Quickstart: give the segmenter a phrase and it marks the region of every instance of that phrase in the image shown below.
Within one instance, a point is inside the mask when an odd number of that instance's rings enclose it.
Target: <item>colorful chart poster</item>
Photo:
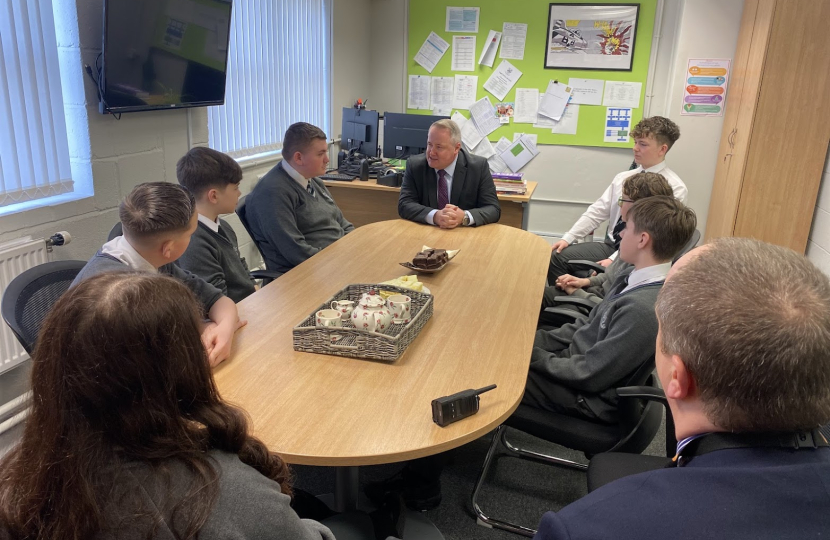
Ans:
[[[684,97],[681,114],[693,116],[722,116],[725,105],[725,100],[729,76],[730,60],[726,59],[689,59],[687,70],[685,74]]]

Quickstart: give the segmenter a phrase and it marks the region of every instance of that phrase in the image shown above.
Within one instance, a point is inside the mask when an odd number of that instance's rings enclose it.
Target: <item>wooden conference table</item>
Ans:
[[[240,315],[249,323],[236,334],[231,359],[216,367],[215,376],[222,397],[244,408],[252,417],[254,434],[291,464],[338,466],[338,506],[354,508],[357,497],[357,466],[404,461],[452,449],[482,436],[502,423],[517,408],[523,393],[551,247],[540,237],[519,229],[500,225],[446,230],[396,219],[362,226],[238,304]],[[321,303],[349,283],[379,283],[411,272],[397,263],[410,260],[425,245],[461,251],[440,273],[418,276],[434,295],[434,314],[398,361],[390,363],[293,351],[292,329]],[[498,388],[481,396],[480,413],[444,428],[432,423],[431,399],[496,383]]]
[[[358,227],[380,221],[398,219],[397,205],[401,187],[389,187],[377,184],[376,178],[367,181],[356,180],[349,182],[328,180],[324,181],[333,198],[343,213],[345,218]],[[538,183],[529,181],[527,185],[527,192],[523,195],[498,194],[501,210],[500,224],[527,230],[528,226],[528,204]]]

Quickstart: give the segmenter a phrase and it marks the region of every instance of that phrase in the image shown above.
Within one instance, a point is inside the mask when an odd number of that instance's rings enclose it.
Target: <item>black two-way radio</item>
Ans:
[[[477,413],[479,409],[479,395],[497,387],[493,384],[479,389],[469,389],[451,395],[438,398],[432,401],[432,409],[433,421],[440,426],[444,427],[452,423]]]

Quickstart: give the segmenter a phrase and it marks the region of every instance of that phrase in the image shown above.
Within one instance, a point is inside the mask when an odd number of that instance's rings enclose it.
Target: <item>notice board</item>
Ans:
[[[630,128],[642,119],[657,0],[606,2],[553,2],[537,0],[449,0],[418,0],[409,3],[409,18],[407,74],[425,77],[453,77],[457,75],[474,75],[478,77],[476,99],[488,96],[494,106],[498,102],[515,102],[516,88],[536,88],[543,95],[551,79],[567,85],[571,78],[603,80],[607,88],[608,82],[641,83],[639,101],[631,110]],[[582,34],[556,28],[556,21],[551,21],[551,6],[558,10],[573,6],[576,11],[618,5],[638,5],[637,22],[632,34],[630,70],[581,69],[560,67],[547,68],[550,39],[557,43],[564,39],[566,44],[583,37],[589,40],[601,33],[613,37],[613,32],[597,24],[596,33],[589,26],[574,20],[564,21],[568,29],[578,28]],[[606,122],[609,111],[606,105],[583,105],[579,109],[575,134],[552,133],[551,128],[536,127],[529,123],[516,123],[511,120],[488,135],[489,140],[496,141],[503,136],[512,140],[515,133],[537,134],[538,144],[550,144],[631,148],[634,140],[622,143],[606,141]],[[507,59],[523,74],[502,101],[485,89],[484,85],[502,61],[500,57],[504,43],[500,43],[491,68],[478,63],[491,31],[503,32],[504,23],[521,23],[527,25],[523,59]],[[476,36],[474,71],[452,71],[453,36]],[[449,48],[430,72],[414,60],[432,31],[449,44]],[[471,24],[462,32],[447,32],[448,7],[478,8],[478,30],[473,32]],[[406,109],[411,114],[433,114],[432,109]],[[459,112],[469,118],[469,110],[451,109]]]

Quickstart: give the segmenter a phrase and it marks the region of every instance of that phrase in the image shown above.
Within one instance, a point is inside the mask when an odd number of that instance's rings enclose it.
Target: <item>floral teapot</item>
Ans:
[[[384,299],[373,291],[363,294],[363,295],[352,313],[351,320],[355,328],[378,332],[382,332],[392,324],[393,315],[387,307]]]

